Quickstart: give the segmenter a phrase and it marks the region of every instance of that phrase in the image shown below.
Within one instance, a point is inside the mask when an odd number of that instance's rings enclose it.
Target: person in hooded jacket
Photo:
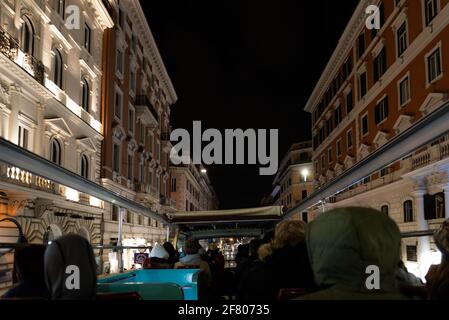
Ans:
[[[400,257],[401,235],[398,227],[392,219],[378,211],[370,208],[356,207],[350,207],[331,210],[322,214],[307,226],[306,239],[311,264],[314,274],[314,278],[320,290],[298,298],[306,300],[398,300],[407,299],[400,292],[396,276],[396,272]]]
[[[169,255],[168,262],[169,263],[173,265],[179,261],[179,254],[171,242],[165,242],[163,245],[164,249],[168,252]]]
[[[156,243],[152,250],[151,251],[148,260],[150,261],[145,261],[144,264],[144,268],[161,269],[169,269],[173,268],[173,264],[169,263],[169,254],[162,245]]]
[[[5,293],[2,297],[4,299],[49,299],[50,295],[45,283],[44,268],[44,260],[45,246],[41,245],[32,245],[20,249],[16,249],[14,257],[14,272],[18,281],[17,285],[16,285]]]
[[[449,300],[449,220],[446,220],[442,225],[440,229],[435,233],[434,237],[435,243],[442,254],[441,265],[432,265],[426,277],[427,282],[428,294],[428,299],[433,300]]]
[[[288,288],[299,288],[307,290],[313,290],[315,286],[313,275],[310,265],[305,242],[305,223],[297,220],[286,220],[279,223],[276,227],[273,242],[262,245],[258,250],[258,261],[247,271],[245,279],[241,279],[238,298],[241,300],[256,300],[273,301],[277,299],[281,289]]]
[[[44,259],[44,266],[46,283],[52,300],[91,300],[96,298],[97,273],[96,275],[97,267],[92,248],[86,238],[76,234],[67,234],[53,241],[46,249]]]

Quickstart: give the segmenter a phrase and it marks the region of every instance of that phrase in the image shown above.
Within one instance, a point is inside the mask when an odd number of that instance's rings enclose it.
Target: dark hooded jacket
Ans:
[[[61,237],[50,244],[47,248],[44,260],[46,283],[51,295],[51,298],[55,300],[85,300],[94,299],[96,295],[96,284],[97,280],[96,271],[96,264],[91,246],[85,238],[75,234],[70,234]],[[79,275],[79,288],[76,284],[77,280],[73,280]],[[79,272],[73,270],[79,270]]]
[[[302,297],[302,299],[311,299],[315,300],[330,299],[405,299],[400,293],[395,277],[400,254],[400,244],[401,239],[400,232],[395,222],[388,217],[377,211],[369,208],[343,208],[330,211],[323,214],[309,224],[306,233],[306,239],[310,260],[315,277],[315,281],[322,290]],[[373,274],[368,266],[377,266],[380,274],[379,280],[380,288],[371,290],[367,284],[373,279],[368,277]]]
[[[265,257],[265,261],[256,260],[240,275],[239,282],[237,289],[237,299],[241,300],[270,301],[276,300],[281,289],[294,288],[300,288],[308,290],[313,290],[315,286],[313,278],[313,273],[309,262],[306,245],[303,243],[296,246],[287,246],[274,250],[269,256]]]

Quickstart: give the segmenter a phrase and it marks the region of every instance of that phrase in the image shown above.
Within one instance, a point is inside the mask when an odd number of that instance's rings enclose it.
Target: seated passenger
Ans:
[[[12,299],[18,298],[21,299],[27,298],[32,299],[49,299],[50,295],[46,287],[44,272],[44,260],[45,246],[41,245],[35,245],[16,250],[14,260],[14,272],[18,281],[18,284],[5,293],[1,298]]]
[[[89,300],[96,298],[96,291],[97,277],[96,272],[97,268],[92,248],[86,239],[76,234],[67,234],[53,241],[46,249],[44,260],[46,283],[51,295],[51,299],[56,300]]]
[[[426,277],[428,290],[429,293],[428,298],[432,300],[449,300],[449,220],[446,220],[441,227],[435,234],[434,237],[435,243],[442,254],[442,259],[440,265],[434,265],[430,268],[428,273]]]
[[[165,242],[163,245],[164,249],[167,251],[169,255],[168,262],[169,263],[173,265],[179,261],[179,254],[174,247],[172,243],[168,242]]]
[[[208,263],[204,261],[199,253],[201,247],[198,240],[192,239],[187,239],[184,249],[186,255],[180,259],[179,263],[176,263],[174,267],[177,268],[185,266],[194,266],[199,268],[203,272],[204,276],[204,280],[206,281],[205,286],[208,287],[211,285],[212,277],[210,269]]]
[[[250,242],[249,247],[249,257],[248,257],[244,259],[236,266],[235,273],[235,282],[237,285],[237,292],[241,291],[240,290],[239,287],[241,283],[241,279],[243,279],[247,277],[250,269],[254,262],[256,262],[258,258],[258,250],[259,248],[262,244],[262,240],[258,239],[254,239]]]
[[[311,289],[315,287],[313,276],[308,257],[305,241],[305,224],[301,221],[294,221],[286,220],[278,224],[275,230],[274,238],[272,242],[261,246],[258,251],[259,261],[253,264],[247,273],[246,279],[241,279],[239,297],[239,299],[248,300],[268,300],[272,301],[276,299],[281,289],[286,288],[302,288]]]
[[[400,292],[396,279],[396,272],[400,256],[401,235],[398,227],[395,222],[385,215],[376,210],[368,208],[351,207],[332,210],[321,215],[307,226],[306,238],[310,259],[316,282],[320,286],[320,291],[301,297],[301,299],[323,300],[342,299],[358,300],[363,299],[406,299]]]
[[[173,268],[173,265],[168,262],[169,257],[169,253],[164,249],[164,247],[159,244],[156,244],[150,253],[149,261],[144,262],[145,268],[160,269],[168,269]]]

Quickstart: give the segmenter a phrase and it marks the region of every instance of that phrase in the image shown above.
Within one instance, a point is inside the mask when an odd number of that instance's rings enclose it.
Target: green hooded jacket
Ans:
[[[323,290],[301,297],[301,299],[323,300],[344,299],[356,300],[361,299],[406,299],[400,294],[395,278],[395,274],[399,260],[401,239],[400,232],[395,222],[380,212],[369,208],[363,208],[353,207],[336,209],[323,214],[309,224],[306,231],[306,240],[310,259],[316,283]],[[372,280],[375,276],[370,266],[378,266],[379,274],[379,289],[369,289],[376,282]]]

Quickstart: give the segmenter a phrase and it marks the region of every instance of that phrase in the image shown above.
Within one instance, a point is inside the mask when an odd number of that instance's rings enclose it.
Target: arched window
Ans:
[[[84,154],[82,155],[81,156],[81,168],[80,173],[83,178],[88,179],[89,177],[89,162],[88,157]]]
[[[56,9],[59,15],[63,18],[64,18],[65,14],[65,0],[55,0],[56,2]]]
[[[61,145],[57,139],[53,139],[51,142],[50,159],[53,163],[60,165],[61,165]]]
[[[34,28],[30,20],[27,16],[22,17],[24,21],[21,28],[20,37],[20,47],[21,51],[32,56],[33,55],[34,47]]]
[[[389,214],[389,209],[388,205],[385,205],[381,207],[381,211],[384,215],[388,216]]]
[[[90,94],[90,90],[88,81],[84,78],[82,81],[82,96],[81,105],[84,110],[88,112],[89,110]]]
[[[404,222],[413,222],[414,218],[413,217],[413,202],[410,200],[408,200],[403,203]]]
[[[54,78],[53,80],[56,85],[60,88],[62,89],[63,68],[63,60],[60,52],[58,51],[60,50],[55,49],[54,52],[55,55],[54,60]]]

